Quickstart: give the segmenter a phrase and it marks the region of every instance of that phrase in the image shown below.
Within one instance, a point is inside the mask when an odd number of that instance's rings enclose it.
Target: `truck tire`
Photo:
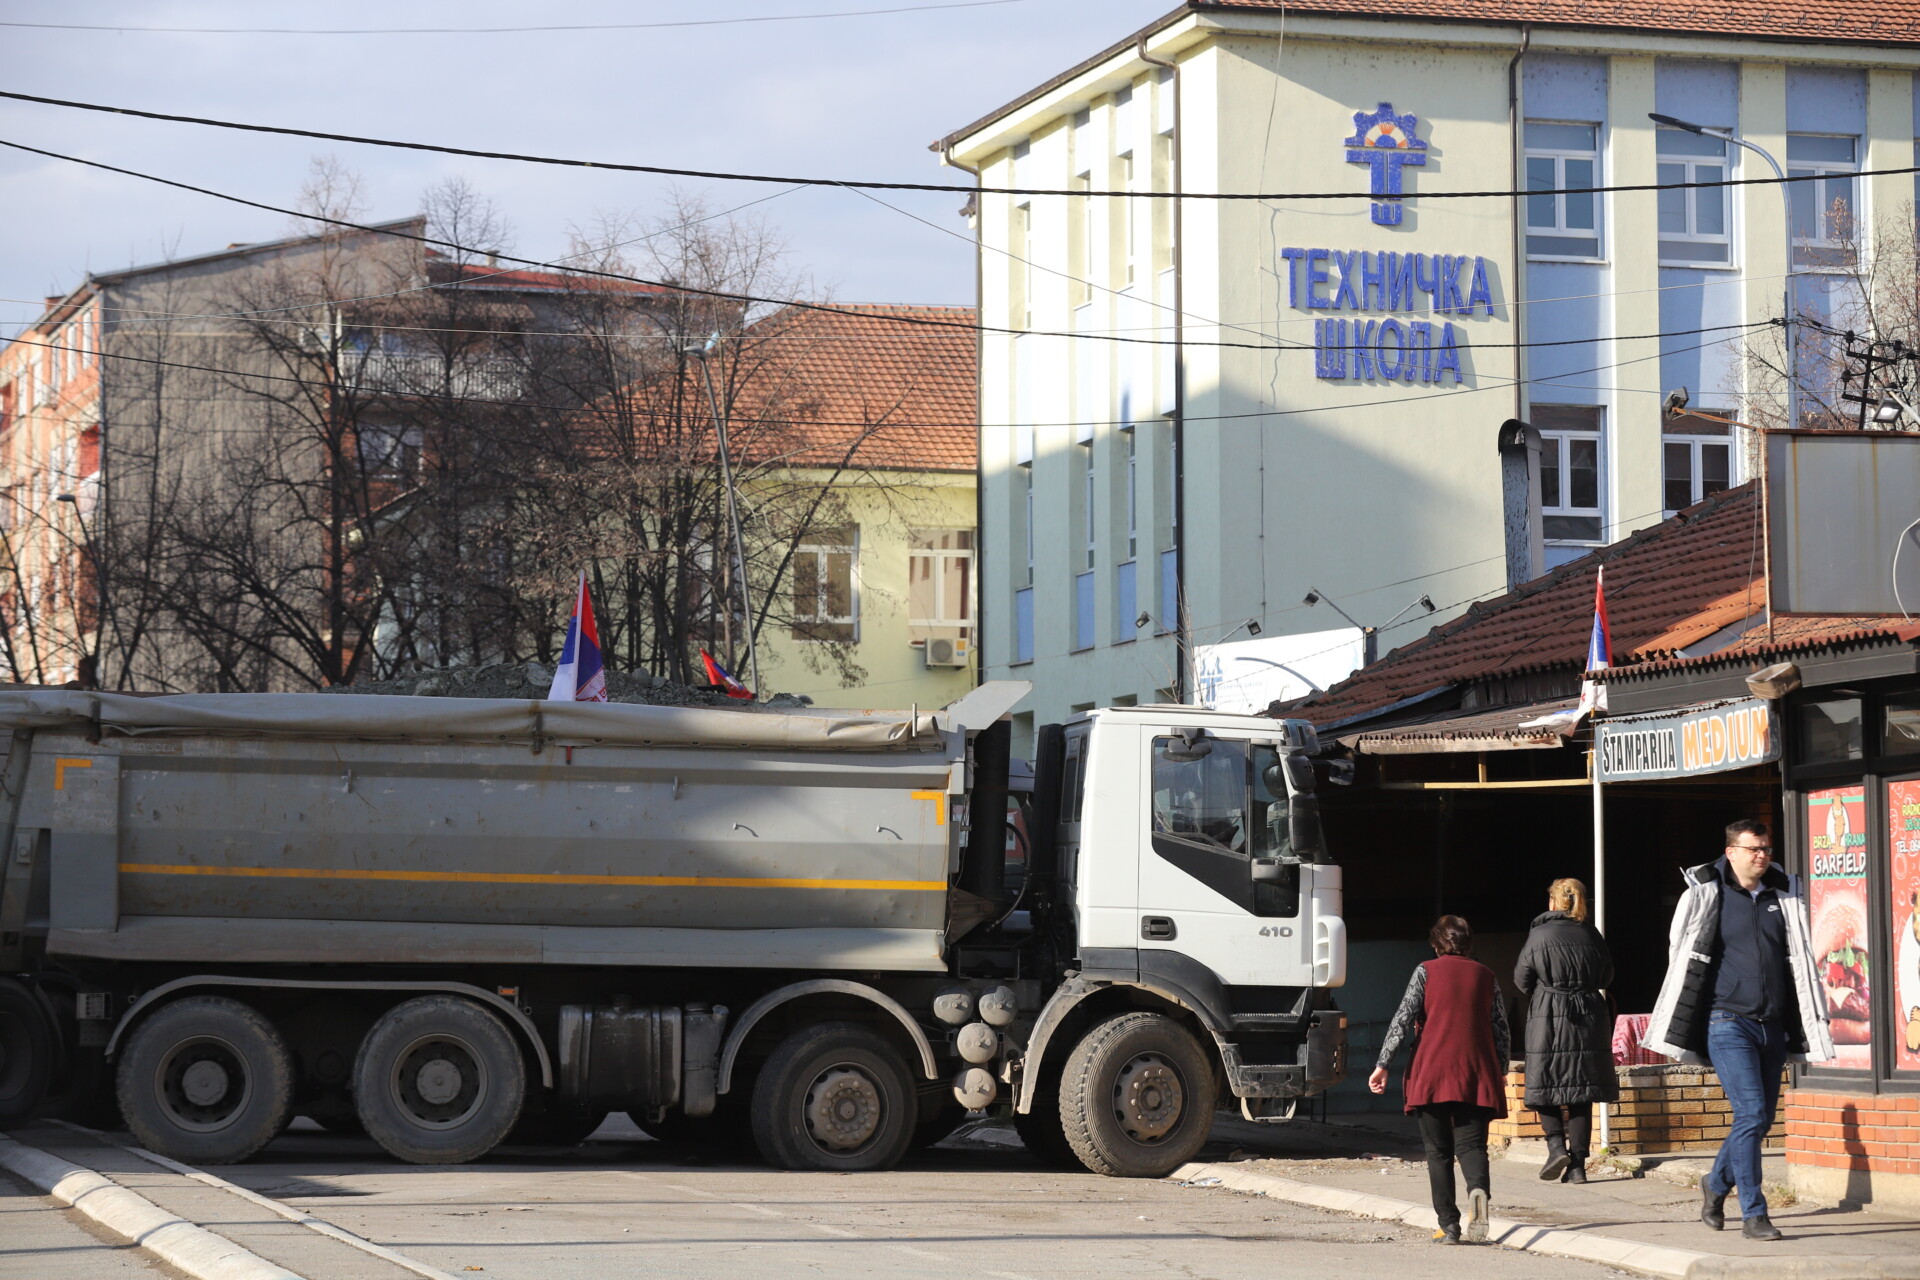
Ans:
[[[276,1028],[262,1014],[242,1002],[225,997],[201,995],[176,999],[143,1019],[129,1037],[117,1072],[117,1095],[127,1126],[144,1146],[160,1154],[194,1164],[224,1164],[247,1160],[281,1132],[291,1113],[294,1074],[291,1053]]]
[[[13,1125],[28,1119],[44,1100],[51,1082],[57,1030],[32,990],[14,979],[0,979],[0,1125]]]
[[[763,1156],[776,1167],[798,1170],[867,1171],[893,1168],[905,1154],[912,1139],[918,1115],[914,1082],[903,1059],[880,1035],[858,1024],[838,1022],[798,1029],[779,1045],[762,1069],[754,1087],[751,1113],[755,1140]]]
[[[1084,1167],[1068,1141],[1061,1121],[1058,1088],[1049,1089],[1043,1086],[1033,1099],[1031,1111],[1027,1114],[1013,1113],[1013,1125],[1029,1155],[1042,1164],[1055,1169],[1077,1170]]]
[[[1093,1172],[1118,1177],[1163,1177],[1190,1160],[1208,1139],[1216,1103],[1213,1071],[1206,1055],[1187,1028],[1158,1013],[1136,1012],[1115,1017],[1094,1026],[1076,1046],[1065,1064],[1058,1096],[1065,1138],[1078,1160]]]
[[[525,1063],[510,1033],[493,1014],[470,1000],[450,995],[426,995],[400,1003],[376,1021],[360,1045],[352,1072],[355,1108],[368,1134],[395,1158],[414,1164],[453,1164],[476,1160],[504,1140],[520,1116],[525,1094]]]

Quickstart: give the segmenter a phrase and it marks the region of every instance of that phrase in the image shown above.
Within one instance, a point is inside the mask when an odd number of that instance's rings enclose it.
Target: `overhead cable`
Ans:
[[[241,122],[92,103],[0,90],[0,98],[160,121],[371,146],[535,164],[722,181],[745,181],[791,185],[936,192],[965,195],[989,194],[1002,195],[1237,201],[1382,200],[1381,196],[1365,191],[1249,193],[1141,190],[1077,190],[1069,188],[1024,188],[786,176],[703,170],[514,153]],[[1808,174],[1676,183],[1621,184],[1581,187],[1545,187],[1514,190],[1420,191],[1389,197],[1394,201],[1479,198],[1510,200],[1530,196],[1652,192],[1767,185],[1831,180],[1835,175],[1823,171]],[[1920,173],[1920,165],[1855,171],[1847,177],[1899,176]]]

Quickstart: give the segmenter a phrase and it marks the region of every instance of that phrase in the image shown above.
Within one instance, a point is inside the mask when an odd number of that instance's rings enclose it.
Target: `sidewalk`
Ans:
[[[1537,1177],[1542,1152],[1519,1145],[1492,1165],[1493,1239],[1505,1245],[1579,1257],[1677,1280],[1705,1280],[1710,1277],[1856,1277],[1895,1280],[1920,1276],[1920,1221],[1871,1211],[1789,1201],[1783,1154],[1765,1156],[1771,1216],[1788,1238],[1773,1245],[1745,1240],[1739,1232],[1737,1196],[1728,1197],[1728,1229],[1715,1233],[1699,1222],[1697,1180],[1711,1162],[1697,1157],[1645,1157],[1638,1171],[1595,1164],[1585,1185],[1545,1183]],[[1412,1123],[1393,1116],[1369,1117],[1365,1124],[1298,1122],[1264,1134],[1245,1124],[1221,1124],[1210,1157],[1226,1139],[1226,1159],[1188,1166],[1175,1176],[1196,1187],[1215,1186],[1432,1227],[1424,1161]]]

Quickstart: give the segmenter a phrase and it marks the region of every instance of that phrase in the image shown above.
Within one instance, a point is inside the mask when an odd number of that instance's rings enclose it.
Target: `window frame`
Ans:
[[[1821,230],[1820,236],[1802,238],[1794,228],[1792,243],[1795,269],[1847,271],[1855,265],[1865,226],[1861,208],[1864,194],[1860,181],[1862,137],[1857,134],[1790,132],[1787,136],[1787,158],[1784,165],[1788,178],[1815,175],[1815,182],[1789,184],[1789,190],[1801,186],[1815,187],[1824,195],[1826,184],[1834,177],[1848,177],[1854,233],[1851,241],[1831,239],[1826,234],[1826,205],[1816,197],[1813,212],[1816,226]],[[1852,144],[1853,160],[1846,162],[1794,160],[1791,155],[1794,138],[1843,138]]]
[[[1688,507],[1712,495],[1704,489],[1703,448],[1716,445],[1726,451],[1726,484],[1710,492],[1717,493],[1738,485],[1738,456],[1730,422],[1719,430],[1676,430],[1669,424],[1661,435],[1662,460],[1661,483],[1663,503],[1669,498],[1666,450],[1669,446],[1687,446],[1690,452],[1689,486],[1692,497]],[[1669,517],[1685,507],[1663,507],[1664,516]],[[1707,414],[1732,418],[1731,414],[1720,415],[1714,411],[1698,411]]]
[[[859,525],[854,524],[828,529],[810,530],[808,536],[794,546],[792,597],[798,605],[798,565],[803,557],[812,557],[815,564],[816,603],[824,604],[827,576],[824,570],[830,556],[843,553],[848,556],[848,616],[803,615],[795,608],[791,628],[794,640],[801,643],[826,643],[859,644],[861,628],[860,554],[861,534]],[[823,534],[838,532],[842,527],[849,533],[849,542],[842,544],[822,543],[810,540]],[[846,635],[810,634],[815,627],[846,627]]]
[[[1546,503],[1544,491],[1540,496],[1542,520],[1555,516],[1599,519],[1599,530],[1594,539],[1547,537],[1542,540],[1549,547],[1599,547],[1608,544],[1608,455],[1605,409],[1597,406],[1551,406],[1557,412],[1593,412],[1596,423],[1595,427],[1545,426],[1534,422],[1541,435],[1543,450],[1550,447],[1556,450],[1555,460],[1561,501],[1551,507]],[[1570,444],[1576,440],[1592,440],[1596,446],[1596,508],[1577,507],[1570,504]]]
[[[1659,265],[1729,271],[1738,269],[1733,241],[1734,221],[1729,187],[1683,190],[1685,220],[1689,229],[1684,232],[1669,232],[1658,228],[1659,212],[1656,203],[1656,234]],[[1663,126],[1656,129],[1656,180],[1663,185],[1669,180],[1659,172],[1662,166],[1679,165],[1683,171],[1679,181],[1688,183],[1715,180],[1698,177],[1695,170],[1701,166],[1716,167],[1722,172],[1718,181],[1733,180],[1736,175],[1739,148],[1729,141],[1712,134],[1695,135],[1683,130]],[[1710,138],[1721,143],[1723,150],[1719,157],[1668,153],[1660,149],[1661,142],[1683,137]],[[1666,257],[1664,250],[1669,242],[1679,244],[1713,244],[1726,246],[1726,256],[1718,261]],[[1720,199],[1723,230],[1719,235],[1697,231],[1699,199],[1710,191]]]
[[[1522,121],[1522,173],[1527,192],[1522,198],[1522,227],[1526,260],[1589,263],[1607,262],[1606,221],[1606,202],[1602,194],[1593,194],[1594,225],[1591,229],[1569,227],[1566,222],[1566,197],[1559,193],[1569,186],[1565,173],[1567,160],[1589,160],[1593,166],[1592,187],[1604,186],[1605,122],[1527,118]],[[1550,160],[1553,164],[1552,198],[1555,221],[1551,227],[1533,224],[1531,179],[1527,176],[1528,162],[1536,159]],[[1552,146],[1535,146],[1525,143],[1526,128],[1532,125],[1543,125],[1592,128],[1595,142],[1591,151]],[[1572,254],[1534,249],[1534,238],[1584,238],[1590,229],[1595,248],[1591,254]]]
[[[909,607],[908,624],[910,631],[923,628],[932,632],[959,631],[959,639],[970,639],[976,623],[976,611],[974,569],[977,553],[975,531],[957,527],[915,528],[909,530]],[[947,597],[946,578],[957,562],[963,566],[959,571],[964,575],[964,616],[957,619],[943,617],[915,617],[911,610],[917,560],[928,559],[935,569],[931,578],[933,597],[937,607],[943,608]],[[935,539],[954,535],[967,539],[966,547],[919,546],[921,539]],[[927,636],[909,639],[913,647],[924,647]]]

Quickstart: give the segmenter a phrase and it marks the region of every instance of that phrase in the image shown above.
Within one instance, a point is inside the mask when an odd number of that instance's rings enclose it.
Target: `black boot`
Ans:
[[[1703,1179],[1700,1185],[1702,1199],[1701,1218],[1704,1224],[1715,1230],[1721,1230],[1725,1227],[1724,1206],[1728,1192],[1712,1193],[1708,1188],[1707,1182]]]
[[[1746,1239],[1761,1241],[1777,1241],[1783,1238],[1783,1233],[1771,1223],[1770,1218],[1765,1214],[1743,1219],[1742,1234]]]
[[[1548,1157],[1541,1169],[1539,1176],[1543,1181],[1559,1181],[1569,1167],[1570,1159],[1564,1133],[1548,1132],[1545,1139],[1548,1149]]]
[[[1587,1180],[1586,1173],[1587,1152],[1571,1152],[1570,1157],[1570,1162],[1563,1179],[1566,1182],[1574,1184],[1585,1184]]]

